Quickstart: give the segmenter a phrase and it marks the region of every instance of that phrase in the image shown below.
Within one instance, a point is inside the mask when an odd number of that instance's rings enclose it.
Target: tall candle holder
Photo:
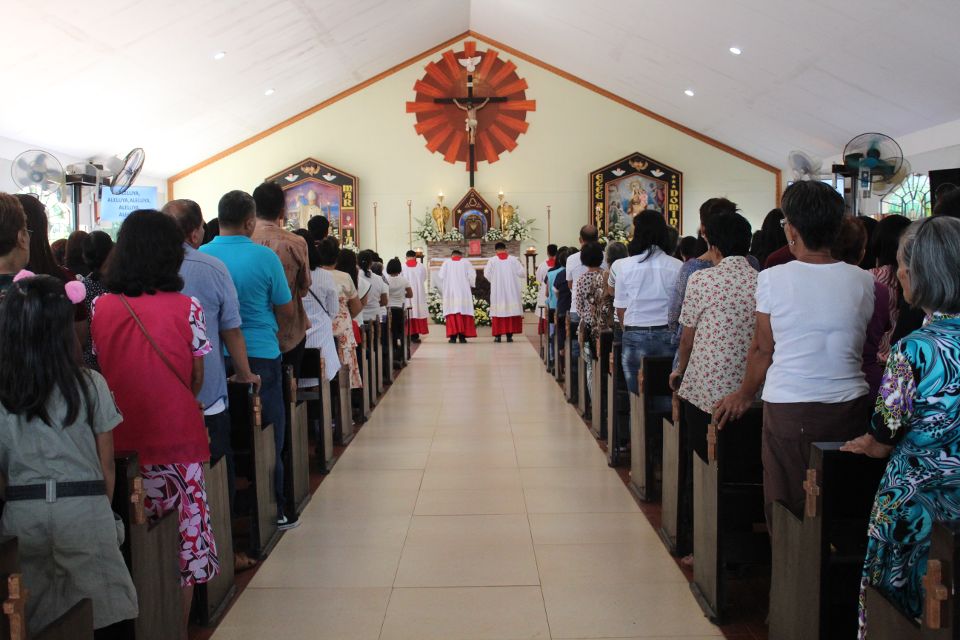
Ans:
[[[408,208],[408,248],[411,249],[413,248],[412,238],[413,240],[412,223],[412,200],[408,199],[406,204]]]
[[[378,252],[378,204],[375,200],[373,203],[374,222],[375,244],[375,252]]]
[[[547,203],[546,207],[547,213],[548,239],[548,244],[552,243],[551,242],[551,205]]]

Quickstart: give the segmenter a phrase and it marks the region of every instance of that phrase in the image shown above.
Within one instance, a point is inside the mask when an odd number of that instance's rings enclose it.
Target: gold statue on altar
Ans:
[[[504,193],[500,190],[498,197],[500,204],[497,208],[497,213],[501,232],[505,234],[516,216],[516,210],[514,206],[504,200]]]
[[[448,207],[443,206],[443,201],[444,197],[441,192],[438,196],[438,200],[437,204],[432,210],[431,214],[438,232],[442,235],[446,233],[446,224],[451,212]]]

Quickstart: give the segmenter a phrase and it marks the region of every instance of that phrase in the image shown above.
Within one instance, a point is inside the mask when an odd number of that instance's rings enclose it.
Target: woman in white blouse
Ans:
[[[308,258],[312,283],[307,294],[303,298],[303,304],[311,326],[307,331],[305,347],[319,349],[325,362],[326,381],[332,380],[338,373],[340,366],[332,325],[339,308],[338,293],[330,273],[320,268],[319,251],[305,230],[299,230],[295,232],[307,240]],[[319,380],[311,378],[302,378],[299,382],[300,387],[318,387]]]

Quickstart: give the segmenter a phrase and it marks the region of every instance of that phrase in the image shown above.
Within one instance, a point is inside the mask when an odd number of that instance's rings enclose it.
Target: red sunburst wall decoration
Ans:
[[[527,112],[536,110],[536,101],[526,99],[527,81],[518,75],[516,65],[511,61],[501,59],[497,50],[478,51],[475,41],[466,41],[461,52],[450,50],[443,53],[440,60],[426,64],[424,76],[414,84],[415,100],[406,104],[406,112],[416,114],[415,131],[426,139],[426,147],[431,153],[440,152],[448,163],[463,162],[469,172],[470,144],[474,140],[475,169],[478,161],[496,162],[501,154],[516,148],[518,137],[528,129]]]

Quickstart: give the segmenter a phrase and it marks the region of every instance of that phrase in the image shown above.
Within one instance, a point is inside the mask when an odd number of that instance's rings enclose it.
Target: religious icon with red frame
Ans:
[[[330,221],[330,232],[338,237],[343,245],[358,246],[357,204],[359,178],[310,157],[267,178],[267,182],[275,182],[281,185],[285,193],[287,219],[296,228],[306,228],[310,218],[320,214]]]
[[[682,173],[639,153],[634,153],[589,174],[590,207],[587,222],[596,225],[602,236],[615,226],[621,226],[632,236],[632,217],[646,208],[662,212],[668,225],[675,227],[678,231],[682,231]]]
[[[536,110],[536,101],[526,99],[527,81],[518,75],[516,65],[511,61],[501,59],[497,50],[478,51],[475,41],[465,41],[461,52],[450,50],[443,53],[440,61],[426,64],[424,76],[414,84],[415,100],[406,104],[406,112],[416,114],[415,131],[426,139],[426,146],[429,151],[442,153],[448,163],[464,162],[471,176],[470,187],[474,186],[473,178],[479,161],[496,162],[501,154],[516,148],[519,135],[527,131],[526,112]]]

